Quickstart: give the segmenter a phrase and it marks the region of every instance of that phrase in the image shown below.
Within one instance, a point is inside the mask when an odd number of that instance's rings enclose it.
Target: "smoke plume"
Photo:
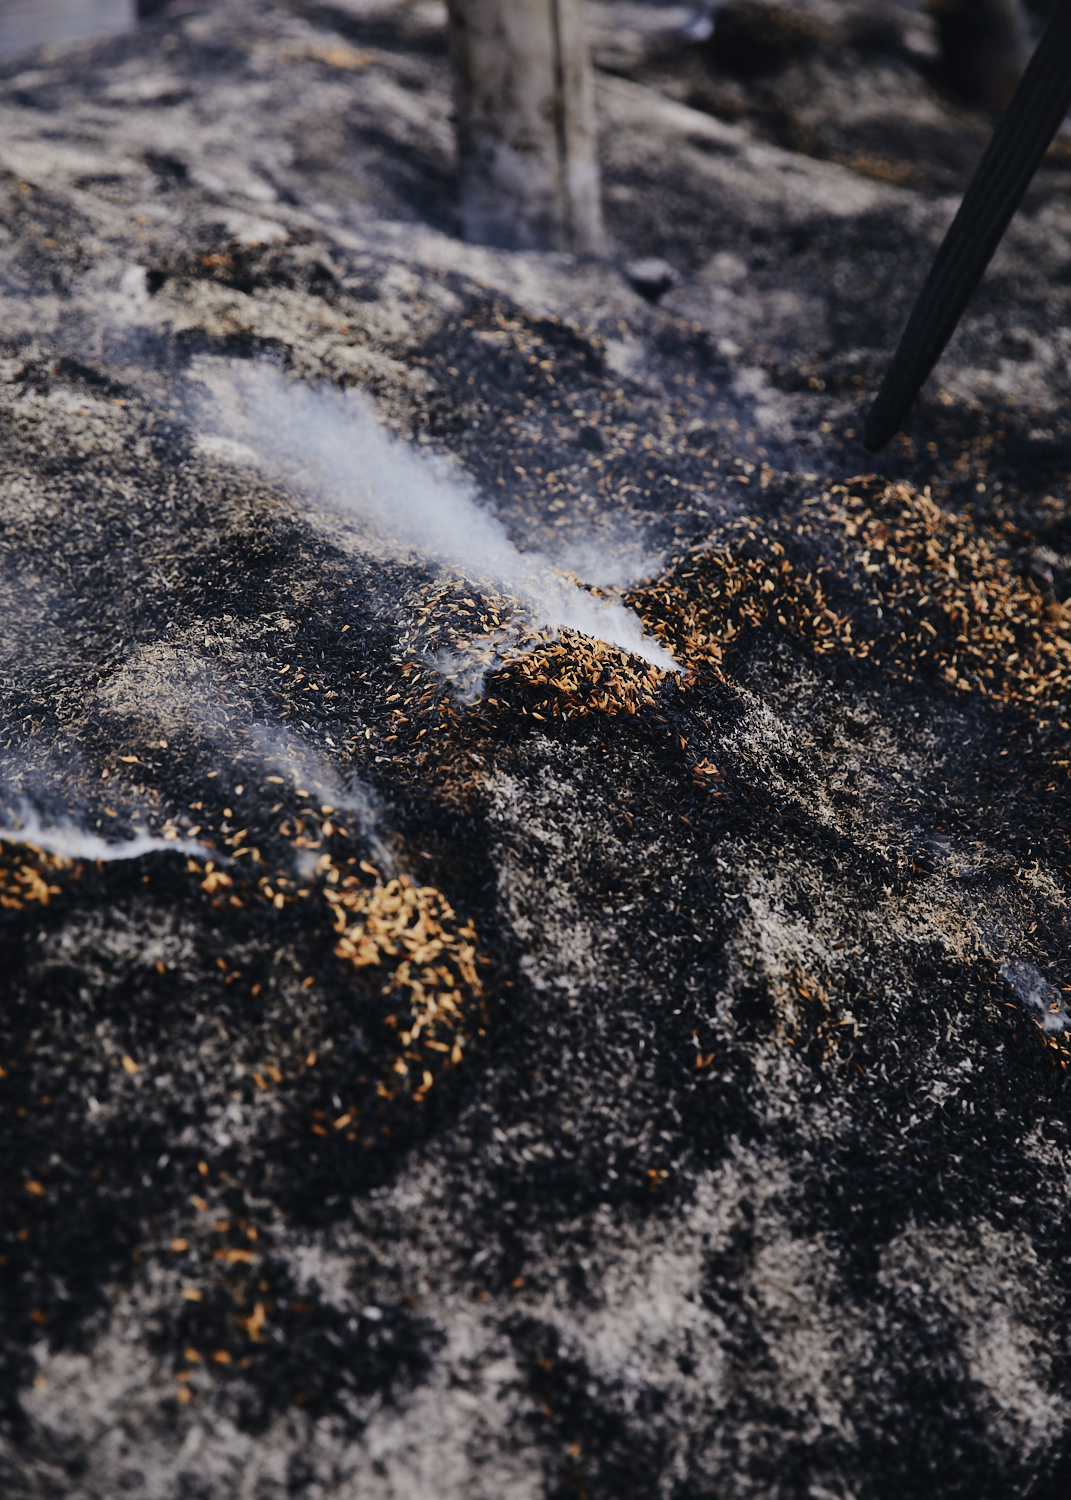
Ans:
[[[213,391],[213,422],[230,428],[208,439],[214,452],[240,461],[252,451],[286,482],[392,542],[394,552],[412,552],[455,571],[471,584],[487,583],[516,600],[537,626],[572,629],[616,646],[664,670],[677,671],[676,662],[662,646],[645,635],[640,618],[622,604],[590,594],[540,553],[519,551],[499,519],[478,500],[475,488],[447,459],[426,455],[390,434],[377,417],[369,400],[356,392],[318,389],[287,380],[273,367],[229,361],[225,380],[218,369],[204,373]],[[600,577],[594,547],[585,554],[589,584],[611,586],[619,581],[620,567],[607,558]]]
[[[48,853],[69,859],[108,862],[137,859],[149,853],[162,852],[179,853],[204,857],[213,855],[213,851],[194,841],[178,839],[168,840],[139,831],[133,839],[110,842],[69,823],[45,825],[35,809],[25,804],[16,811],[19,827],[0,827],[0,841],[29,845]]]

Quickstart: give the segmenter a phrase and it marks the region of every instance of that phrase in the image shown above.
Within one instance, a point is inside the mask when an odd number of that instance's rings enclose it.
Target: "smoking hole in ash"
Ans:
[[[386,430],[369,399],[351,390],[317,389],[286,379],[273,367],[232,361],[202,361],[196,374],[211,390],[212,406],[202,402],[203,413],[218,429],[200,443],[212,453],[237,460],[251,448],[287,484],[389,539],[395,552],[414,552],[459,574],[471,584],[489,583],[517,601],[528,616],[527,627],[575,630],[627,651],[666,671],[680,670],[670,653],[646,635],[635,612],[610,599],[593,596],[540,553],[519,551],[500,520],[478,500],[475,487],[448,459],[422,454]],[[610,587],[620,582],[620,561],[591,547],[584,552],[590,585]]]

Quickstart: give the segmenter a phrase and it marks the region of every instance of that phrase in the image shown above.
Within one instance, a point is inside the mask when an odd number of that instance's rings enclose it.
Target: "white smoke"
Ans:
[[[358,825],[371,853],[382,870],[392,871],[395,860],[377,833],[378,817],[372,796],[362,784],[350,776],[343,783],[331,767],[287,730],[254,723],[251,734],[254,751],[264,768],[283,773],[296,792],[304,791],[337,814],[344,814]]]
[[[133,839],[111,842],[68,823],[45,825],[36,810],[24,805],[16,813],[20,824],[18,828],[0,827],[0,841],[33,846],[47,853],[73,860],[80,859],[105,862],[133,860],[153,852],[171,852],[219,859],[218,855],[200,843],[180,839],[166,840],[140,830]]]
[[[538,627],[571,628],[640,657],[662,670],[677,671],[677,664],[661,645],[647,637],[636,614],[620,603],[592,596],[538,552],[520,553],[496,516],[478,502],[476,489],[448,460],[423,454],[387,432],[368,399],[355,392],[313,388],[287,380],[273,367],[229,361],[224,379],[219,370],[202,370],[213,391],[212,421],[226,420],[230,430],[201,440],[202,446],[220,456],[238,456],[252,449],[285,479],[346,516],[391,539],[395,547],[444,564],[473,584],[488,583],[520,602]],[[620,567],[607,560],[604,576],[588,576],[590,584],[610,586],[619,581]],[[597,567],[594,547],[583,558],[587,567]]]

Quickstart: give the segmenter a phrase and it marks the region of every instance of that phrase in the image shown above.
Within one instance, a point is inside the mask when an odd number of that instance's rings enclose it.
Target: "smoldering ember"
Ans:
[[[938,76],[932,20],[872,3],[735,11],[734,46],[712,54],[709,23],[683,6],[591,4],[606,250],[581,253],[492,250],[461,238],[445,11],[423,0],[239,3],[164,11],[137,30],[9,58],[0,69],[2,600],[0,783],[2,1491],[9,1498],[723,1497],[1064,1497],[1071,1487],[1071,1182],[1068,1154],[1071,617],[1068,136],[1059,136],[903,435],[876,459],[857,445],[869,401],[993,123]]]

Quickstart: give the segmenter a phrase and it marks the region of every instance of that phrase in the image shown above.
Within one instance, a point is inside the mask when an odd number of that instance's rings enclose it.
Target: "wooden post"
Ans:
[[[462,226],[466,239],[505,248],[598,251],[603,248],[592,75],[584,29],[583,0],[447,0],[452,58],[454,62]]]

